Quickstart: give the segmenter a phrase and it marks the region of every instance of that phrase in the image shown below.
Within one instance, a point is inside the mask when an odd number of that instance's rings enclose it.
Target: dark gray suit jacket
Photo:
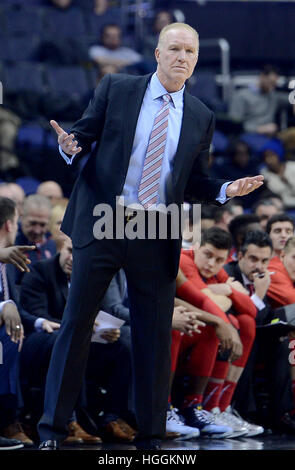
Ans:
[[[71,130],[83,150],[75,157],[74,162],[91,151],[91,145],[96,141],[96,145],[82,171],[73,189],[61,229],[72,238],[74,247],[82,247],[94,241],[93,228],[96,219],[93,215],[93,208],[101,202],[115,208],[116,196],[121,196],[129,164],[137,122],[143,99],[151,75],[139,77],[122,74],[109,74],[101,80],[89,105],[80,120],[76,122]],[[208,163],[209,149],[214,129],[214,115],[202,102],[185,91],[183,117],[179,143],[173,163],[173,168],[170,180],[167,182],[166,191],[167,204],[174,203],[180,205],[183,200],[201,202],[214,202],[224,181],[210,179],[208,175]],[[180,256],[180,242],[177,240],[174,247],[176,259]]]

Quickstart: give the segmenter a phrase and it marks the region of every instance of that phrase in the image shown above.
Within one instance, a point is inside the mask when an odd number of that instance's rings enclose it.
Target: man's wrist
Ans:
[[[7,300],[0,302],[0,314],[2,313],[3,309],[6,304],[11,303],[15,305],[16,306],[15,302],[14,301],[9,299],[10,300]]]

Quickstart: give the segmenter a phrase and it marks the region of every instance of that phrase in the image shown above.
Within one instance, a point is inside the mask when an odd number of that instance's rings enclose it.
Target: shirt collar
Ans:
[[[244,285],[246,286],[252,284],[254,283],[248,279],[246,275],[242,272],[241,272]]]
[[[152,97],[153,100],[157,99],[168,93],[168,92],[162,84],[159,79],[156,72],[152,75],[151,79],[150,84],[149,84]],[[170,93],[168,94],[171,96],[173,104],[175,108],[182,106],[183,100],[183,95],[185,87],[185,84],[179,91]]]

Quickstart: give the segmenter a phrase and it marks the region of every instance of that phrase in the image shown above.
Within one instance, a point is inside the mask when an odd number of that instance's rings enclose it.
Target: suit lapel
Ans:
[[[147,86],[152,74],[150,74],[139,78],[134,87],[133,85],[126,94],[125,107],[122,111],[124,115],[124,161],[129,162],[130,157],[135,134],[136,127],[142,103]]]
[[[192,104],[191,95],[185,91],[184,94],[184,102],[183,115],[180,136],[176,152],[174,159],[173,170],[173,184],[175,188],[178,180],[181,175],[181,170],[185,168],[185,160],[187,155],[190,148],[195,148],[200,140],[200,132],[199,117],[193,108]]]

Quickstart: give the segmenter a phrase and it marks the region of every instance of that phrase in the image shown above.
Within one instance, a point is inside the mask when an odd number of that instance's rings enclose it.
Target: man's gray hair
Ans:
[[[23,216],[26,216],[32,207],[37,208],[44,208],[48,209],[49,214],[51,213],[52,207],[50,202],[48,198],[42,195],[36,194],[32,194],[34,195],[27,196],[24,201],[23,210]]]

